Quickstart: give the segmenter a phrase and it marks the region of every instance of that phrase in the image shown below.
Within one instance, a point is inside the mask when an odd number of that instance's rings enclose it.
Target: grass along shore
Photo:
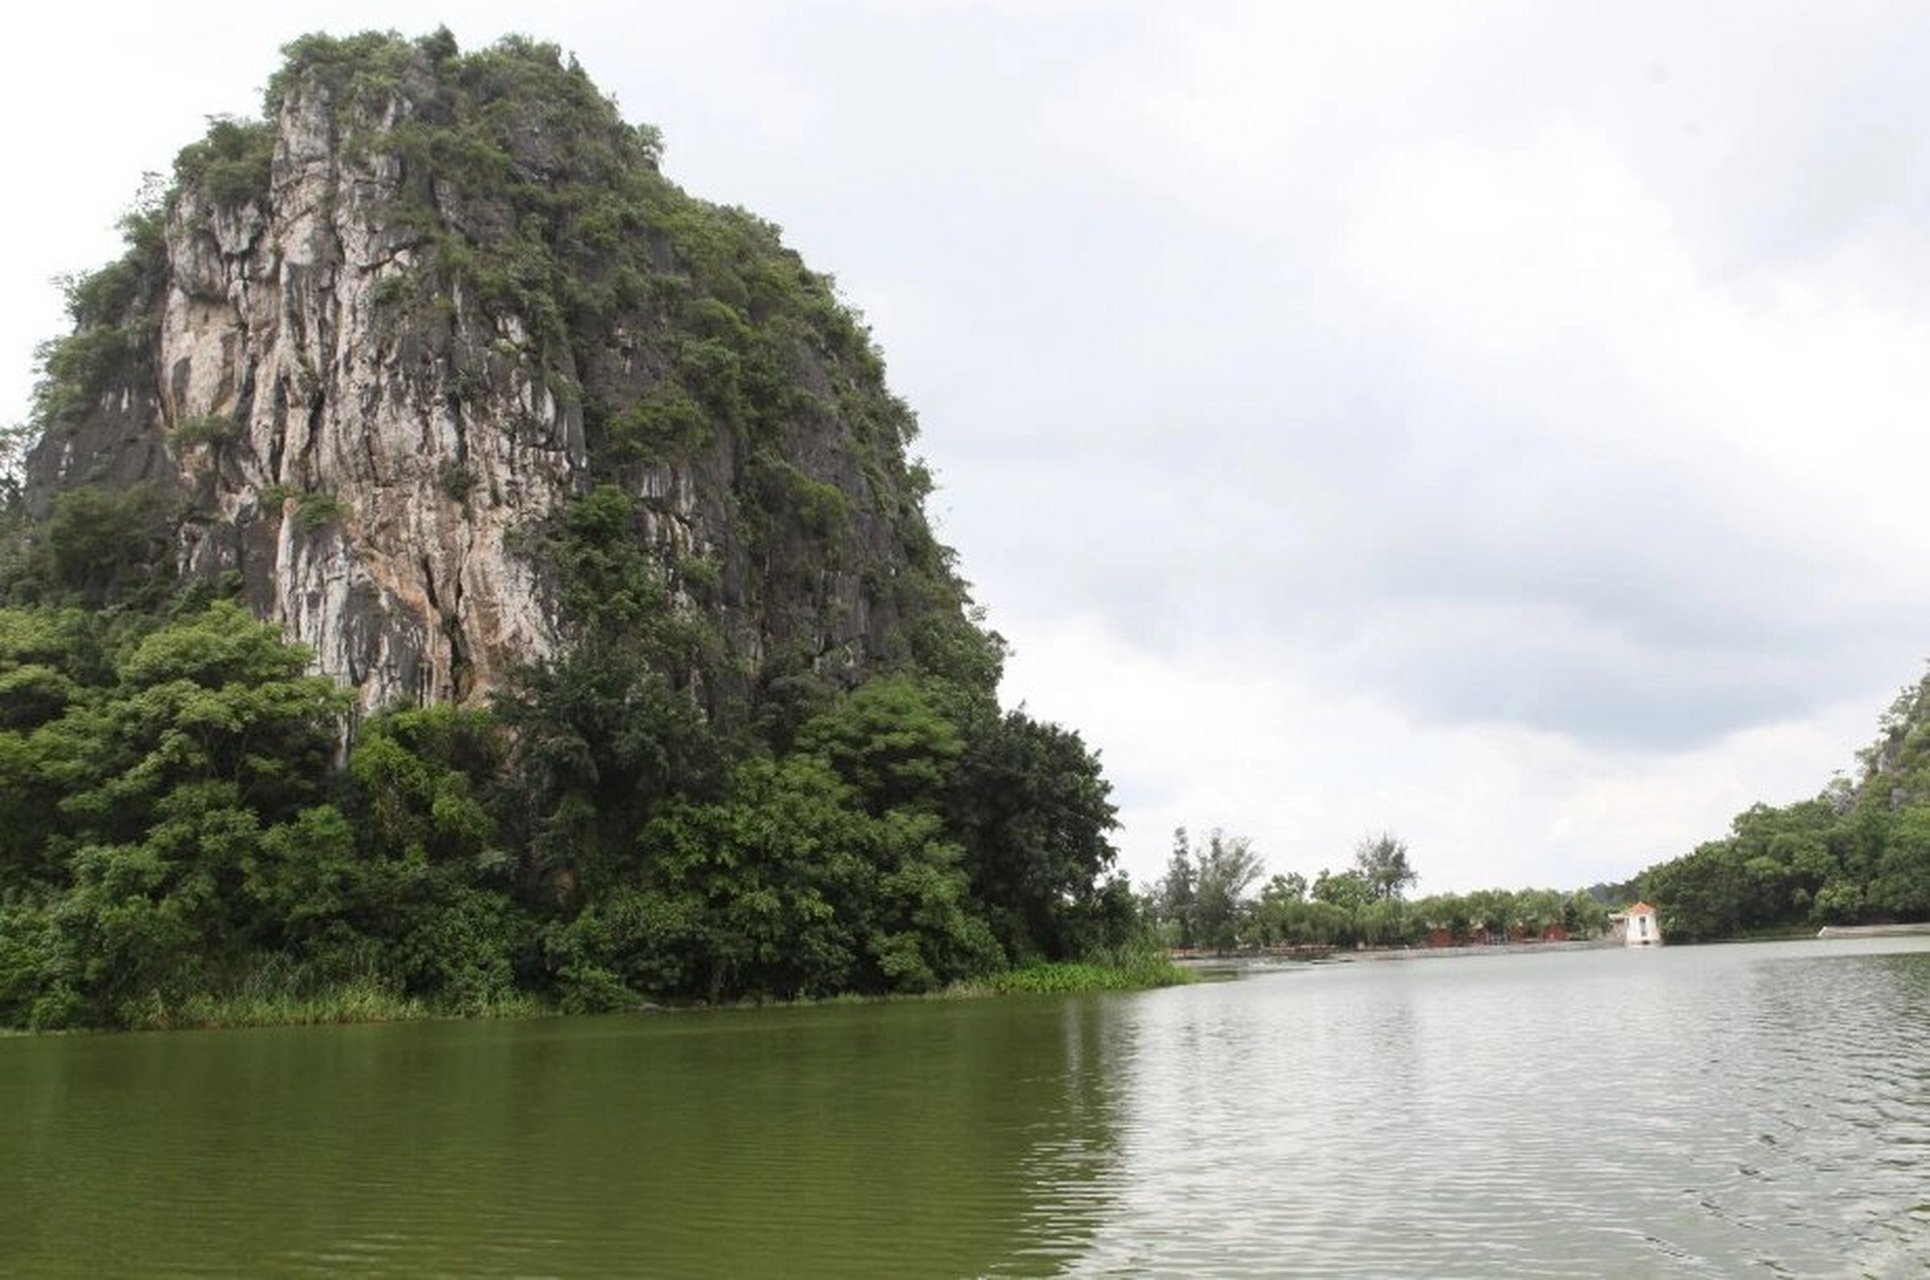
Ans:
[[[564,1015],[564,1009],[532,994],[514,993],[479,1003],[449,1006],[401,994],[372,980],[363,979],[309,994],[254,990],[227,995],[200,993],[170,1003],[155,995],[124,1010],[125,1030],[148,1031],[360,1024],[478,1018],[528,1018]],[[793,1000],[748,1000],[717,1005],[695,1004],[659,1005],[640,996],[635,1009],[665,1013],[942,999],[978,999],[1002,996],[1134,991],[1196,982],[1197,976],[1162,953],[1142,953],[1089,961],[1043,962],[1010,969],[926,993],[870,996],[851,993]],[[0,1029],[0,1035],[36,1034],[22,1029]]]

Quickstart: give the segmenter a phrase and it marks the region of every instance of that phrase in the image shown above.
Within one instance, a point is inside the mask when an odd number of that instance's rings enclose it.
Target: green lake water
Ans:
[[[0,1273],[29,1275],[286,1274],[968,1276],[1921,1275],[1930,1270],[1930,941],[1894,939],[1315,965],[1154,992],[645,1016],[0,1040]]]

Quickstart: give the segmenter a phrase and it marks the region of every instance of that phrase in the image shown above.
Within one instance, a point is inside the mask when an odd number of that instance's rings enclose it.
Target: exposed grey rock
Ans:
[[[505,209],[462,198],[455,183],[410,173],[399,154],[375,143],[419,113],[404,86],[378,106],[340,99],[321,76],[296,76],[281,96],[268,194],[225,204],[187,183],[170,207],[151,367],[124,371],[84,418],[48,435],[29,463],[30,507],[43,516],[63,486],[155,484],[179,497],[178,567],[190,576],[238,572],[249,607],[315,653],[319,668],[354,688],[361,708],[480,698],[501,685],[511,665],[554,655],[565,640],[542,568],[518,544],[592,480],[578,389],[592,386],[607,405],[631,403],[671,377],[672,320],[647,314],[612,325],[578,369],[571,346],[536,342],[525,317],[481,302],[459,276],[433,273],[434,236],[406,212],[405,183],[427,191],[439,232],[461,239],[500,235]],[[677,602],[706,610],[726,648],[725,678],[753,680],[775,654],[849,681],[902,645],[907,609],[957,607],[957,599],[920,603],[900,590],[904,565],[932,548],[898,442],[859,441],[867,426],[843,419],[837,398],[863,381],[829,352],[801,349],[794,362],[800,405],[757,447],[722,426],[702,441],[622,475],[644,509],[642,534],[672,563],[707,560],[717,577],[699,604],[674,580]],[[835,542],[781,531],[754,547],[741,516],[760,464],[768,469],[773,447],[791,473],[841,494],[848,521]],[[517,124],[507,147],[516,172],[545,179],[563,163],[554,138],[535,125]],[[661,236],[646,247],[659,270],[676,269],[674,248]],[[873,371],[862,393],[886,398]]]

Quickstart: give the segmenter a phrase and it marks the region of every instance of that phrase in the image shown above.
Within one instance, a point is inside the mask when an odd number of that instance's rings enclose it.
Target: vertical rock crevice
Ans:
[[[272,118],[228,136],[234,172],[182,166],[165,215],[165,260],[153,301],[152,369],[128,375],[72,428],[49,434],[30,465],[30,506],[43,513],[61,488],[155,482],[183,496],[178,565],[193,576],[238,572],[247,604],[315,653],[318,667],[354,687],[360,709],[488,696],[516,665],[555,657],[573,635],[552,546],[561,512],[601,490],[626,495],[626,534],[661,572],[667,606],[702,622],[709,670],[679,676],[742,693],[759,681],[802,674],[847,683],[890,664],[933,664],[931,618],[973,650],[987,640],[963,620],[964,590],[924,521],[918,476],[902,454],[911,416],[886,389],[870,339],[829,288],[752,215],[691,200],[656,172],[654,147],[551,48],[513,42],[453,61],[395,37],[310,42],[271,87]]]

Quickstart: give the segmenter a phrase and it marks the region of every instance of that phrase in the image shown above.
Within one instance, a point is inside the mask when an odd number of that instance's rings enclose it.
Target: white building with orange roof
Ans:
[[[1662,941],[1656,907],[1639,900],[1622,914],[1618,923],[1623,935],[1625,945],[1631,947],[1643,947],[1660,945]]]

